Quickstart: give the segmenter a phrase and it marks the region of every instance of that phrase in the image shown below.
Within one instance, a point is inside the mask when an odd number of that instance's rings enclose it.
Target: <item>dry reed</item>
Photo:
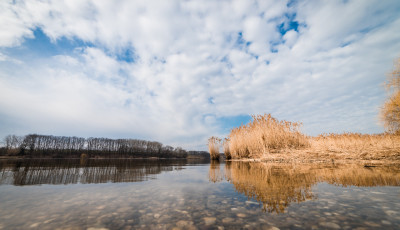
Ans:
[[[274,118],[269,114],[253,116],[253,120],[250,123],[231,130],[229,137],[224,139],[223,146],[226,158],[241,159],[245,158],[256,159],[260,159],[264,161],[281,161],[288,162],[294,160],[306,161],[327,160],[335,159],[336,160],[400,160],[400,135],[395,133],[371,134],[350,133],[336,134],[332,133],[328,134],[324,134],[314,137],[309,137],[303,134],[299,130],[301,123],[299,122],[280,121]],[[210,153],[215,154],[219,149],[220,139],[212,137],[209,142]]]
[[[310,146],[310,151],[328,154],[333,158],[338,159],[374,159],[378,160],[387,158],[394,159],[398,158],[400,155],[400,135],[395,135],[387,133],[381,134],[370,134],[350,133],[336,134],[333,133],[329,134],[324,134],[310,138],[311,148]]]
[[[309,142],[306,136],[299,131],[301,123],[297,122],[290,122],[284,120],[280,121],[274,118],[269,114],[262,115],[252,115],[253,120],[249,124],[240,126],[240,127],[232,129],[229,135],[229,148],[232,158],[254,158],[259,157],[274,150],[303,148],[309,146]]]
[[[225,138],[223,144],[224,154],[226,159],[228,160],[232,158],[232,157],[229,145],[230,144],[229,139],[230,138]]]
[[[209,138],[208,141],[208,146],[210,154],[211,159],[214,160],[219,160],[220,155],[219,152],[220,145],[221,141],[222,140],[218,138],[213,136],[214,137]]]

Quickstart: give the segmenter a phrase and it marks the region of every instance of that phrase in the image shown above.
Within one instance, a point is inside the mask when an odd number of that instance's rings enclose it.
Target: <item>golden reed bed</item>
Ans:
[[[332,134],[322,134],[316,137],[307,136],[300,132],[301,123],[297,122],[281,121],[274,118],[269,114],[253,116],[253,120],[248,124],[232,129],[228,137],[223,140],[213,136],[209,140],[209,147],[212,159],[218,159],[220,146],[222,145],[224,153],[227,159],[256,159],[266,161],[291,161],[344,160],[400,160],[400,135],[387,133],[381,134],[364,134],[354,133]]]

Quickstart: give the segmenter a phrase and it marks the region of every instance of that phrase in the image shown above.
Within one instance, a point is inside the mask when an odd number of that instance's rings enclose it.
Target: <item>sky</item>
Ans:
[[[335,132],[379,133],[385,131],[379,120],[379,110],[388,95],[383,86],[387,74],[392,70],[394,60],[400,56],[400,0],[374,0],[300,1],[266,0],[208,1],[200,0],[120,1],[84,0],[52,1],[48,0],[12,1],[0,1],[0,140],[9,134],[24,135],[31,133],[50,135],[90,137],[129,138],[159,141],[166,145],[180,146],[188,150],[205,150],[208,137],[213,136],[225,137],[232,128],[250,122],[250,115],[269,113],[280,120],[303,121],[302,131],[308,135]]]

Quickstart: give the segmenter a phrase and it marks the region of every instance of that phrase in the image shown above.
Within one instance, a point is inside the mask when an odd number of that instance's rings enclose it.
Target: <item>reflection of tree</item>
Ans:
[[[0,165],[0,183],[5,184],[24,185],[47,184],[70,184],[83,183],[134,182],[146,180],[153,175],[159,174],[163,171],[171,171],[186,164],[186,160],[144,160],[110,159],[93,160],[89,159],[84,161],[78,159],[62,160],[55,160],[34,159],[30,160],[19,160],[3,161]]]
[[[241,193],[262,203],[264,211],[282,213],[291,203],[295,202],[299,203],[311,199],[315,198],[311,191],[312,186],[318,182],[325,182],[336,185],[345,186],[353,185],[354,186],[400,186],[400,166],[382,167],[365,167],[361,165],[298,165],[274,164],[239,162],[228,162],[225,166],[225,171],[224,176],[226,180],[233,184],[236,190]],[[221,177],[216,175],[222,175],[220,168],[215,166],[210,166],[210,180],[214,182],[221,181]]]

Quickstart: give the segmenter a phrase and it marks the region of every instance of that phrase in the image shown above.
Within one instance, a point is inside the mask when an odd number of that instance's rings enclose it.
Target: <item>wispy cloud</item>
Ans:
[[[366,132],[382,132],[376,116],[385,96],[381,85],[392,66],[392,60],[400,54],[400,3],[396,1],[372,1],[165,1],[121,1],[117,3],[104,1],[1,1],[0,6],[0,136],[12,133],[23,134],[34,132],[45,134],[145,138],[188,148],[205,149],[207,136],[226,134],[230,127],[245,122],[249,114],[268,112],[279,118],[304,122],[304,129],[308,134],[349,131]]]

